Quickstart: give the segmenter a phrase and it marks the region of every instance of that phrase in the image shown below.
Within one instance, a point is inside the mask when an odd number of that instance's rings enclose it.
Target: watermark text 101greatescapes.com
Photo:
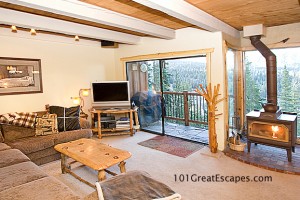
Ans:
[[[217,174],[211,175],[207,175],[189,174],[174,174],[174,178],[175,182],[217,182],[224,183],[228,182],[229,183],[234,183],[253,182],[272,182],[272,176],[243,176],[223,175]]]

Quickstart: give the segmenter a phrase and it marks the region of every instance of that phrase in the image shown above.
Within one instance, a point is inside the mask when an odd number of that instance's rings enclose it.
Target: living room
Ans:
[[[67,107],[74,106],[70,97],[78,96],[79,88],[90,88],[93,81],[107,81],[126,80],[126,70],[124,61],[136,56],[141,56],[190,52],[200,50],[214,49],[210,56],[210,64],[207,70],[209,79],[212,85],[221,84],[219,92],[223,98],[226,93],[226,86],[227,82],[225,61],[226,57],[226,45],[240,49],[254,49],[251,45],[250,40],[245,38],[235,38],[221,31],[211,32],[192,27],[175,30],[176,37],[172,39],[163,39],[151,37],[141,37],[138,44],[119,44],[118,48],[102,48],[100,42],[82,38],[75,42],[73,37],[41,33],[37,29],[37,33],[34,37],[26,30],[20,29],[16,32],[12,32],[10,26],[0,26],[0,47],[1,57],[41,59],[42,93],[7,95],[2,95],[0,101],[2,114],[14,112],[28,112],[45,111],[45,104]],[[144,149],[136,144],[144,140],[149,139],[155,135],[139,131],[133,137],[123,136],[105,137],[100,141],[121,149],[128,149],[132,154],[132,158],[127,160],[127,170],[145,170],[153,177],[168,185],[177,192],[182,195],[183,199],[225,199],[229,198],[233,199],[248,198],[252,195],[254,199],[267,199],[271,198],[280,199],[297,199],[297,186],[300,182],[298,175],[292,175],[271,171],[242,163],[225,156],[218,158],[205,155],[198,152],[184,159],[172,156],[153,150]],[[174,174],[188,174],[209,175],[214,174],[243,176],[252,175],[266,175],[274,177],[272,183],[188,183],[183,180],[180,184],[174,180]],[[300,33],[300,25],[299,20],[295,23],[266,28],[267,36],[261,39],[266,45],[280,48],[299,47]],[[216,128],[218,147],[219,151],[223,151],[227,145],[227,122],[226,115],[222,114],[216,121]],[[63,182],[70,185],[73,190],[82,192],[81,197],[93,192],[94,190],[88,186],[83,186],[76,180],[71,179]],[[41,168],[61,180],[60,161],[43,165]],[[91,117],[89,110],[92,106],[91,97],[84,97],[84,112]],[[227,113],[227,101],[218,103],[218,112]],[[287,43],[275,44],[285,38],[289,38]],[[146,157],[138,152],[148,153]],[[282,189],[282,185],[289,186]],[[127,146],[136,146],[131,148]]]

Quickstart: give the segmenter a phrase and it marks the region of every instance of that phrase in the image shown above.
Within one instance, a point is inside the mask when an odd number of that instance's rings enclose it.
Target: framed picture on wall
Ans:
[[[38,93],[43,93],[42,83],[41,60],[39,59],[15,58],[0,57],[0,95],[12,95],[19,94]]]

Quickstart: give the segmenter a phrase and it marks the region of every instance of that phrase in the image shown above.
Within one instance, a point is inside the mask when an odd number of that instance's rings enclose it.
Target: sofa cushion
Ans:
[[[16,149],[7,149],[9,150],[0,151],[0,168],[5,167],[11,165],[12,165],[23,162],[30,161],[28,157],[21,152],[20,150]]]
[[[0,127],[0,143],[4,142],[4,138],[1,130],[1,125]]]
[[[79,120],[80,112],[80,106],[77,106],[68,108],[57,106],[51,106],[50,105],[49,110],[51,114],[55,114],[57,115],[58,127],[59,132],[64,131],[75,130],[80,129],[80,124]]]
[[[23,184],[6,190],[0,192],[0,199],[11,200],[22,200],[26,199],[37,200],[62,200],[60,199],[69,200],[76,200],[81,198],[75,194],[72,190],[65,185],[54,178],[52,177],[45,177],[40,179]]]
[[[11,149],[11,147],[10,147],[4,143],[0,143],[0,151],[7,150],[7,149]]]
[[[24,138],[12,141],[7,143],[7,144],[13,148],[15,148],[21,150],[24,154],[28,154],[30,153],[39,151],[54,146],[54,142],[53,135],[48,135],[44,136],[40,136]],[[57,135],[59,134],[54,134]]]
[[[58,153],[45,157],[34,160],[30,160],[33,162],[37,165],[41,165],[54,161],[59,160],[61,158],[61,154],[59,153]]]
[[[30,160],[34,162],[34,160],[40,159],[41,158],[50,156],[55,154],[58,153],[53,147],[51,147],[38,151],[27,154],[25,155],[27,156],[31,159]]]
[[[62,132],[58,134],[53,135],[54,139],[55,137],[54,141],[55,145],[58,144],[68,142],[70,141],[79,139],[84,138],[91,138],[93,134],[91,129],[80,129],[82,130],[77,130]]]
[[[1,191],[29,182],[42,178],[47,176],[47,174],[42,171],[38,166],[33,163],[29,161],[28,162],[24,162],[13,165],[1,168],[0,173],[0,181],[1,179],[0,186],[0,191]]]
[[[40,117],[38,117],[36,121],[36,136],[43,135],[55,134],[58,133],[57,119],[57,115],[55,114],[47,114]]]
[[[11,141],[22,138],[33,136],[35,136],[35,130],[30,128],[21,127],[13,125],[3,124],[2,125],[2,131],[5,141]]]

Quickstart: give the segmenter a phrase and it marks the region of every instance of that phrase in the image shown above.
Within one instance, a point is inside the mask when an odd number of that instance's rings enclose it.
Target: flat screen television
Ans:
[[[130,99],[129,82],[127,81],[103,81],[99,82],[93,82],[91,87],[92,91],[92,104],[93,108],[105,109],[114,108],[130,108]]]

